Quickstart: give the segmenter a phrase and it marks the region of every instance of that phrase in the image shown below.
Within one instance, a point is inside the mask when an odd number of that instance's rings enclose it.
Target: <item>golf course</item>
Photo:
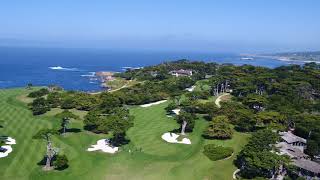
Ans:
[[[120,147],[120,151],[115,154],[111,154],[100,152],[88,152],[87,148],[94,144],[100,139],[111,136],[107,134],[97,134],[83,129],[83,117],[86,113],[85,111],[73,110],[71,111],[80,117],[80,119],[71,121],[69,127],[78,130],[63,136],[56,135],[51,139],[54,146],[59,148],[59,152],[68,155],[69,163],[69,168],[62,171],[57,170],[51,171],[43,171],[42,167],[38,164],[43,158],[46,151],[46,141],[32,138],[36,132],[44,128],[59,128],[60,120],[53,116],[62,110],[54,109],[40,116],[34,116],[28,107],[27,103],[32,101],[26,97],[31,91],[24,88],[12,89],[0,90],[0,118],[5,122],[4,127],[0,129],[1,134],[12,137],[16,140],[16,144],[12,145],[13,151],[9,156],[0,159],[0,180],[13,179],[30,179],[34,180],[61,179],[101,179],[134,179],[138,180],[145,179],[207,179],[228,180],[232,179],[233,172],[237,169],[233,164],[236,155],[246,143],[249,135],[244,133],[235,132],[232,139],[228,140],[210,140],[202,138],[202,132],[208,126],[208,122],[200,116],[196,121],[195,126],[192,133],[187,133],[187,137],[191,140],[192,145],[178,144],[170,144],[160,138],[163,133],[172,131],[179,128],[179,124],[173,118],[166,115],[165,107],[170,103],[168,102],[148,107],[130,106],[130,112],[134,117],[134,126],[128,130],[127,136],[130,141],[129,143]],[[233,148],[235,153],[229,158],[217,161],[210,161],[203,153],[203,147],[207,144],[214,144]]]

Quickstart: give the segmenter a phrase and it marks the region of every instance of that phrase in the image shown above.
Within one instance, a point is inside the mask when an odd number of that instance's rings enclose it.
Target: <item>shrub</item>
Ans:
[[[65,98],[62,102],[61,107],[63,109],[72,109],[76,107],[76,103],[73,97],[69,97]]]
[[[208,128],[203,134],[203,135],[205,138],[214,139],[231,139],[233,134],[233,130],[232,129],[228,123],[229,119],[225,116],[218,116],[214,118],[213,119]]]
[[[204,152],[203,152],[210,160],[214,161],[222,159],[229,157],[233,154],[233,149],[231,147],[227,147],[217,146],[213,144],[209,144],[204,146]]]
[[[41,97],[45,95],[49,94],[49,93],[48,89],[44,88],[41,89],[37,91],[32,92],[27,96],[31,98],[36,98]]]
[[[79,119],[80,117],[74,114],[68,110],[66,110],[62,111],[62,112],[55,115],[55,117],[61,119],[65,118],[74,119]]]
[[[50,110],[49,104],[48,103],[45,99],[41,97],[42,98],[36,98],[31,104],[31,108],[34,116],[35,115],[40,115],[45,113]]]
[[[55,158],[54,162],[53,163],[54,167],[55,165],[55,169],[60,170],[62,170],[68,168],[69,164],[68,166],[68,160],[66,156],[64,155],[57,155]]]

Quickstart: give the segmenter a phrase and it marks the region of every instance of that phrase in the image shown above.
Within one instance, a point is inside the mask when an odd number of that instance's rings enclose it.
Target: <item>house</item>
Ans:
[[[303,153],[306,148],[306,146],[307,140],[298,136],[295,135],[290,131],[286,132],[280,132],[279,134],[281,137],[281,142],[280,142],[275,145],[279,150],[281,152],[277,153],[281,155],[286,155],[290,157],[292,161],[293,162],[291,163],[297,167],[299,172],[298,171],[299,176],[302,176],[307,178],[308,179],[320,179],[320,164],[316,162],[310,160],[310,158],[307,154]]]
[[[281,136],[282,142],[284,142],[292,146],[293,147],[297,148],[301,150],[303,152],[306,147],[307,140],[298,136],[295,135],[290,131],[286,132],[280,132],[279,135]]]
[[[192,70],[188,70],[180,69],[181,70],[176,70],[170,71],[170,74],[177,77],[188,76],[192,76],[193,75]]]
[[[305,177],[307,178],[305,179],[312,179],[316,180],[317,179],[319,180],[320,178],[320,164],[310,160],[306,159],[296,159],[298,160],[293,160],[293,164],[297,167],[299,171],[299,175]]]

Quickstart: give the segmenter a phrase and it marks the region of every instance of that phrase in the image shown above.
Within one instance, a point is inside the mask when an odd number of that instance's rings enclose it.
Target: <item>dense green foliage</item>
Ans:
[[[65,155],[56,155],[54,161],[53,160],[53,164],[55,168],[55,169],[59,170],[63,170],[67,168],[68,168],[69,164],[68,166],[68,161],[69,163],[67,156]]]
[[[295,123],[295,128],[296,126],[295,133],[298,135],[307,139],[308,139],[307,144],[307,148],[305,152],[313,157],[320,154],[320,116],[318,115],[312,114],[300,114],[293,117],[292,117]]]
[[[227,139],[232,138],[233,128],[237,131],[256,132],[250,142],[241,152],[236,161],[237,165],[242,169],[241,176],[248,178],[262,177],[270,178],[279,164],[284,164],[287,159],[270,152],[272,148],[271,144],[275,143],[276,136],[268,130],[285,130],[289,127],[295,128],[294,133],[307,139],[308,146],[306,152],[313,157],[319,155],[320,90],[320,66],[314,63],[309,63],[302,66],[294,65],[280,67],[272,69],[247,65],[237,66],[227,64],[219,65],[214,63],[192,62],[181,60],[124,72],[116,75],[120,77],[137,80],[138,84],[112,92],[107,92],[93,95],[80,92],[51,92],[46,96],[38,96],[31,105],[34,115],[44,114],[52,108],[75,109],[88,112],[84,119],[84,127],[88,130],[99,133],[106,133],[110,134],[114,143],[124,145],[127,141],[127,131],[133,126],[134,118],[129,112],[132,106],[168,99],[171,104],[166,104],[167,114],[177,108],[181,109],[181,113],[175,117],[181,128],[190,133],[195,127],[197,116],[205,116],[207,120],[214,119],[204,131],[203,136],[218,139]],[[221,102],[219,108],[215,105],[214,100],[218,95],[229,92],[233,99],[226,102]],[[177,77],[171,75],[170,71],[179,69],[192,70],[193,75]],[[192,93],[185,90],[194,85],[201,86],[196,88]]]
[[[233,131],[230,126],[228,117],[224,116],[216,116],[216,117],[212,119],[208,128],[204,133],[203,135],[205,138],[222,139],[231,139],[233,134]]]
[[[48,103],[45,98],[39,97],[41,98],[36,98],[31,104],[31,108],[33,112],[34,115],[38,115],[43,114],[50,110],[50,107]]]
[[[240,153],[237,157],[236,161],[236,165],[241,169],[241,176],[246,178],[250,178],[261,177],[270,178],[280,166],[284,164],[286,165],[289,161],[287,157],[278,155],[272,152],[273,148],[272,145],[275,144],[278,139],[279,138],[277,134],[269,130],[260,130],[253,134],[249,142]]]
[[[127,142],[126,137],[125,139],[126,132],[129,128],[133,126],[133,119],[134,117],[129,114],[129,110],[122,107],[117,107],[112,109],[108,109],[108,113],[106,114],[103,113],[103,109],[99,109],[92,111],[89,112],[85,117],[84,124],[85,122],[85,129],[100,133],[111,133],[113,134],[112,143],[115,145],[120,145]]]
[[[233,153],[233,149],[231,147],[227,147],[217,146],[213,144],[209,144],[204,146],[204,150],[203,152],[210,160],[214,161],[224,159],[231,156]]]
[[[49,138],[53,135],[59,134],[58,133],[58,131],[53,129],[42,129],[38,131],[33,137],[33,139],[40,139],[49,140]]]
[[[33,98],[38,98],[46,95],[49,94],[49,90],[46,88],[42,88],[42,89],[35,91],[31,92],[28,96],[28,97]]]
[[[186,112],[182,110],[179,115],[176,116],[176,120],[179,124],[183,124],[185,122],[187,123],[185,129],[186,132],[191,132],[193,130],[195,123],[196,116],[194,114],[187,112]]]
[[[66,110],[62,111],[62,112],[55,115],[55,117],[61,119],[65,118],[74,119],[79,119],[79,116],[78,116],[74,114],[68,110]]]

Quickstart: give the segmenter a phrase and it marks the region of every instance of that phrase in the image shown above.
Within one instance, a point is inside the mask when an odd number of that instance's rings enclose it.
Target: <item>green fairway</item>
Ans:
[[[240,133],[235,133],[233,139],[225,141],[211,140],[204,140],[201,136],[202,131],[206,128],[207,122],[201,118],[196,123],[194,131],[187,136],[192,140],[192,145],[174,144],[167,143],[161,139],[161,135],[166,132],[179,128],[179,126],[174,119],[166,116],[164,109],[168,103],[165,103],[147,108],[135,107],[131,108],[131,113],[135,116],[134,125],[127,133],[128,138],[131,140],[129,144],[122,147],[120,152],[114,155],[97,152],[87,152],[86,150],[91,144],[95,144],[96,140],[107,137],[107,135],[99,135],[84,131],[82,121],[76,120],[71,122],[70,127],[82,129],[81,133],[69,133],[64,137],[58,136],[53,139],[54,146],[59,147],[61,152],[67,155],[70,167],[63,171],[58,171],[44,172],[37,164],[42,158],[45,152],[45,142],[38,140],[33,140],[32,137],[39,129],[46,128],[58,128],[60,124],[59,120],[52,116],[61,110],[55,109],[42,116],[35,117],[27,107],[25,103],[21,102],[21,97],[29,92],[24,89],[12,89],[10,90],[0,90],[0,118],[6,121],[5,128],[0,129],[1,133],[12,137],[17,140],[17,144],[13,146],[13,152],[6,158],[0,158],[0,179],[37,179],[41,180],[52,179],[130,179],[208,179],[228,180],[232,179],[232,173],[236,169],[232,162],[235,156],[229,159],[212,162],[202,153],[204,145],[210,143],[233,147],[236,154],[246,144],[248,135]],[[83,116],[86,112],[81,112],[73,111]]]

